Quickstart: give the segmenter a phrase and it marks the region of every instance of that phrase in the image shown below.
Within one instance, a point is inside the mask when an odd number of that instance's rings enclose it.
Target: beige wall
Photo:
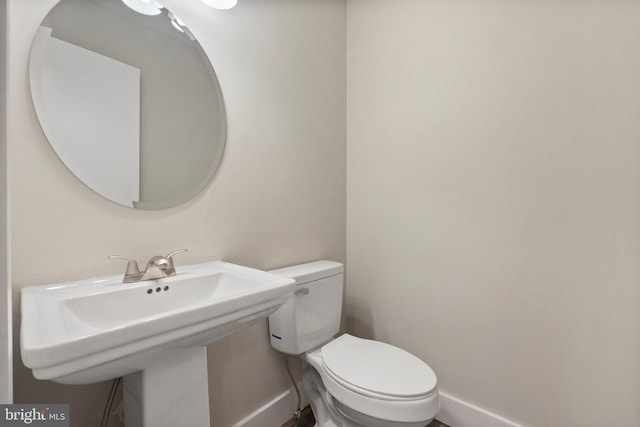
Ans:
[[[344,235],[348,240],[348,317],[350,331],[400,345],[430,362],[445,392],[528,426],[586,427],[607,424],[640,426],[640,298],[638,258],[640,254],[640,88],[640,3],[620,0],[555,1],[457,0],[348,0],[347,83],[345,88],[344,2],[337,0],[242,0],[236,9],[223,13],[207,9],[199,2],[166,1],[193,29],[212,58],[226,97],[230,140],[215,181],[192,202],[159,213],[132,211],[106,202],[72,178],[47,145],[31,107],[26,77],[28,52],[32,33],[55,0],[10,0],[9,106],[14,302],[23,286],[119,272],[122,265],[106,263],[106,255],[124,252],[141,260],[182,246],[181,264],[221,259],[266,269],[319,258],[345,259]],[[212,410],[216,427],[232,424],[289,386],[278,356],[269,349],[264,323],[224,339],[209,349]],[[16,401],[72,402],[75,423],[96,426],[109,384],[73,388],[37,381],[16,361]],[[345,115],[348,119],[348,234],[345,229]]]
[[[0,0],[0,128],[0,403],[8,403],[12,401],[12,383],[11,378],[12,374],[11,329],[11,295],[9,283],[8,246],[7,184],[6,117],[6,71],[7,37],[7,12],[5,0]]]
[[[640,426],[640,63],[640,2],[617,0],[558,1],[456,0],[349,0],[347,14],[348,195],[347,236],[348,271],[347,304],[350,331],[403,346],[428,361],[438,375],[442,391],[523,424],[537,427]]]
[[[188,24],[212,59],[222,86],[227,106],[229,137],[222,163],[211,185],[195,199],[179,207],[155,212],[129,210],[106,201],[79,183],[58,160],[44,138],[31,105],[27,77],[29,47],[36,28],[55,0],[9,0],[10,36],[9,135],[10,157],[14,300],[17,305],[20,287],[121,272],[124,265],[107,261],[105,256],[116,253],[134,256],[142,263],[151,256],[186,246],[190,251],[177,257],[177,266],[217,259],[267,269],[322,258],[345,261],[345,6],[343,1],[283,0],[241,1],[235,9],[223,12],[207,8],[202,2],[171,0],[162,2]],[[280,358],[269,346],[265,322],[215,343],[209,350],[213,426],[229,426],[290,387]],[[71,387],[36,381],[17,359],[15,389],[17,402],[66,402],[72,404],[72,419],[75,427],[98,425],[109,384]],[[15,332],[18,332],[19,309],[15,310]]]

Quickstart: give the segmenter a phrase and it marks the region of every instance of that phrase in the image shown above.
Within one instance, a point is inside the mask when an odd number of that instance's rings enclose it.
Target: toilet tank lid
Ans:
[[[326,278],[343,273],[344,269],[342,264],[337,262],[325,260],[311,262],[287,267],[269,271],[272,273],[291,278],[296,279],[296,285],[299,285]]]

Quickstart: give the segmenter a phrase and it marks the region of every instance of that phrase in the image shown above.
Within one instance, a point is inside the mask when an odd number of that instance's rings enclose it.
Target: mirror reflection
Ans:
[[[30,63],[31,92],[38,119],[50,144],[62,161],[77,178],[104,197],[125,206],[144,209],[159,209],[174,206],[192,198],[206,186],[213,176],[222,156],[226,135],[226,120],[221,90],[215,73],[203,49],[185,24],[169,10],[154,2],[157,13],[147,14],[134,10],[130,5],[142,0],[121,0],[61,0],[47,15],[34,38]]]

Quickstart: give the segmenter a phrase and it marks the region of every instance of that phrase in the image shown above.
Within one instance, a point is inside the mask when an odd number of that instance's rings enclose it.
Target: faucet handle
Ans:
[[[126,260],[128,261],[126,270],[125,275],[139,274],[140,272],[139,267],[136,261],[135,260],[124,256],[116,255],[112,255],[107,257],[109,259],[121,259]]]
[[[178,253],[185,252],[189,251],[187,250],[189,249],[178,249],[168,254],[165,258],[170,258],[174,255]]]
[[[178,249],[168,254],[165,258],[169,261],[170,267],[171,268],[175,270],[175,268],[172,256],[179,253],[188,251],[188,249]]]

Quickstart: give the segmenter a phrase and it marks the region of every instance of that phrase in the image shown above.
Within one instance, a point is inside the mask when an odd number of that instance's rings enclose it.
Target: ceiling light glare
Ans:
[[[131,9],[137,12],[145,15],[152,16],[159,15],[163,6],[158,2],[154,0],[122,0],[123,3]]]
[[[185,32],[184,31],[180,25],[175,21],[171,21],[173,27],[177,30],[181,32]]]
[[[230,9],[237,5],[237,0],[202,0],[205,4],[213,8],[224,10]]]
[[[173,27],[177,30],[185,34],[191,41],[195,41],[196,39],[195,37],[188,28],[183,21],[176,16],[176,15],[169,11],[167,11],[167,15],[170,20]]]
[[[185,32],[183,28],[187,28],[183,21],[173,14],[174,13],[169,12],[168,15],[174,28],[181,32]]]

